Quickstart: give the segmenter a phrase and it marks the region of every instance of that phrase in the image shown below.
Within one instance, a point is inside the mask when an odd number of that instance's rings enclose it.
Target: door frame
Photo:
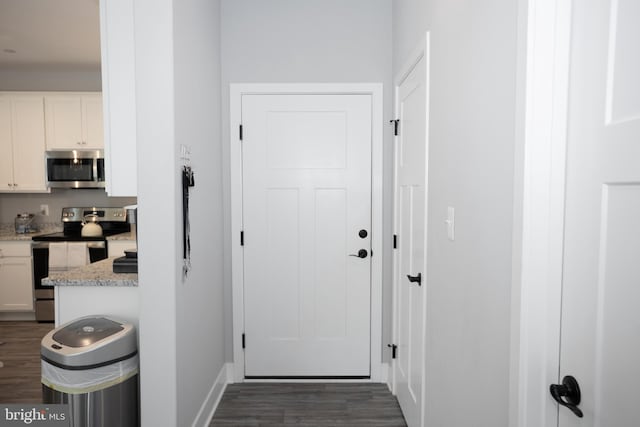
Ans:
[[[240,136],[238,130],[241,123],[241,99],[243,95],[288,94],[326,94],[343,95],[364,94],[371,95],[372,102],[371,123],[372,127],[371,168],[372,214],[371,247],[374,254],[371,258],[370,339],[370,382],[383,382],[382,349],[382,289],[383,267],[382,251],[383,215],[383,89],[382,83],[283,83],[264,84],[254,83],[230,84],[230,167],[232,252],[231,257],[233,326],[233,378],[235,382],[245,382],[245,361],[241,338],[244,331],[244,289],[243,253],[239,237],[243,227],[242,218],[243,207],[242,196],[242,157]]]
[[[548,385],[558,381],[560,358],[560,333],[564,236],[564,214],[571,29],[572,0],[519,0],[517,85],[516,101],[515,170],[514,193],[511,334],[509,425],[518,427],[557,426],[558,406],[549,396]]]

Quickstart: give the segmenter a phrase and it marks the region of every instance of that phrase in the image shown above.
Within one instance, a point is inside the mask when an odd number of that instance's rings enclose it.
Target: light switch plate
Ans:
[[[447,220],[446,218],[445,222],[447,225],[447,234],[448,238],[451,242],[455,240],[455,209],[452,207],[448,207],[447,212]]]
[[[41,205],[40,206],[40,214],[43,216],[49,216],[49,207],[47,204],[43,204]]]

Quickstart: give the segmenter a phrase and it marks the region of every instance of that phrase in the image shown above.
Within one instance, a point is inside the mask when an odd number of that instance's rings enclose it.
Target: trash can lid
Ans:
[[[65,369],[89,369],[105,365],[129,358],[137,354],[137,343],[134,325],[104,316],[87,316],[67,323],[51,331],[42,339],[41,348],[41,354],[43,361]]]
[[[75,321],[60,329],[53,334],[53,340],[64,346],[73,347],[85,347],[93,344],[119,332],[124,329],[121,324],[105,318],[93,318],[86,318]]]

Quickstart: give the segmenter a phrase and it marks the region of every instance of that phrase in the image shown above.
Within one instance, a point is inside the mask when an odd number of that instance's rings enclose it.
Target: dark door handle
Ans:
[[[366,258],[368,255],[368,251],[365,249],[360,249],[357,254],[350,254],[349,256],[357,257],[362,258]]]
[[[562,384],[554,384],[550,385],[550,392],[553,398],[559,405],[564,406],[571,410],[577,417],[582,418],[584,413],[578,408],[578,406],[581,400],[581,395],[579,386],[577,380],[572,376],[565,376],[562,381]]]
[[[419,286],[421,286],[421,273],[417,273],[419,274],[416,276],[407,275],[409,282],[414,282],[418,283]]]

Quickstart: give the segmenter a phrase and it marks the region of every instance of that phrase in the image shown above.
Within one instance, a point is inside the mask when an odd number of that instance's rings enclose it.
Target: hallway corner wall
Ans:
[[[476,2],[472,0],[398,0],[393,2],[393,28],[394,76],[426,31],[430,31],[431,49],[430,78],[430,150],[428,212],[427,304],[425,425],[486,426],[504,427],[508,425],[510,350],[510,326],[513,214],[518,2],[499,0]],[[455,241],[448,240],[445,221],[448,207],[455,207]]]

